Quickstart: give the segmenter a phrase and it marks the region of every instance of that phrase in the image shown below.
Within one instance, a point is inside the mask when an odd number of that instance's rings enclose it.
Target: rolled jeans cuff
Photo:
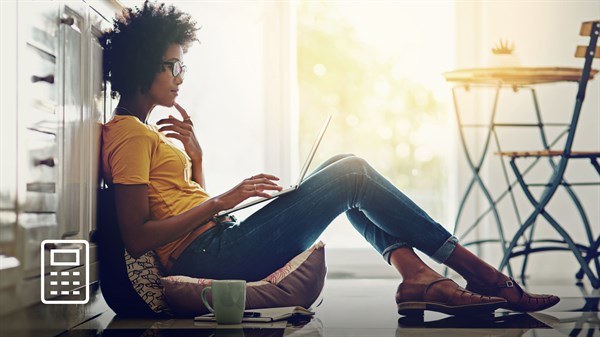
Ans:
[[[450,236],[446,241],[431,257],[436,262],[441,264],[445,262],[448,257],[449,257],[456,247],[458,243],[458,239],[454,236]]]
[[[406,243],[396,243],[388,247],[383,251],[382,255],[386,262],[391,265],[391,261],[390,260],[392,251],[393,251],[396,249],[404,247],[408,247],[411,246]]]

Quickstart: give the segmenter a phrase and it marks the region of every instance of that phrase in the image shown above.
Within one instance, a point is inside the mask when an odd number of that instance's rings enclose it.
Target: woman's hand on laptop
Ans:
[[[281,191],[283,188],[273,181],[280,180],[276,176],[262,173],[243,180],[243,181],[230,190],[216,197],[220,205],[219,205],[221,209],[227,209],[232,208],[248,198],[255,197],[260,197],[269,198],[272,196],[266,191]]]

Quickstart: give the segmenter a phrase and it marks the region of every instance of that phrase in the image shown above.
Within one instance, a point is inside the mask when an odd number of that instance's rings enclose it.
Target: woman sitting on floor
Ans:
[[[256,174],[244,180],[228,191],[212,197],[204,190],[203,154],[188,113],[175,102],[186,71],[183,61],[184,52],[196,38],[196,27],[190,16],[173,7],[146,2],[141,9],[128,9],[100,39],[104,49],[104,73],[119,101],[112,119],[103,126],[102,164],[105,180],[114,187],[118,217],[125,246],[132,256],[139,256],[153,249],[170,274],[216,279],[241,279],[253,281],[263,278],[312,245],[329,224],[341,213],[345,213],[353,226],[401,275],[402,281],[396,294],[399,314],[421,313],[426,309],[452,314],[481,313],[503,307],[519,311],[537,311],[555,305],[560,299],[552,295],[534,295],[526,292],[515,282],[461,246],[456,238],[361,158],[351,155],[337,155],[322,164],[294,192],[282,195],[242,221],[232,221],[226,217],[215,217],[220,211],[232,208],[250,197],[270,197],[269,191],[279,191],[278,178],[269,174]],[[412,250],[417,249],[458,272],[468,281],[465,289],[431,269]],[[182,119],[170,116],[157,122],[158,127],[146,123],[155,106],[175,107]],[[182,141],[185,152],[174,146],[171,138]],[[222,165],[237,165],[233,162]]]

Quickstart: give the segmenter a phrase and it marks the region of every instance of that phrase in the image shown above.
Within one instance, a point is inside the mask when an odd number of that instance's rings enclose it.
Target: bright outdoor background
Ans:
[[[334,120],[317,155],[319,162],[336,153],[353,153],[364,158],[440,222],[449,223],[449,162],[452,158],[452,131],[449,125],[451,95],[441,73],[454,68],[454,6],[452,2],[438,3],[434,6],[425,2],[306,2],[297,3],[297,59],[298,65],[300,158],[309,151],[319,126],[328,114],[334,113]],[[347,222],[346,216],[341,216],[324,235],[323,240],[331,246],[352,247],[368,245]]]
[[[174,5],[192,15],[202,28],[199,32],[200,44],[195,44],[184,57],[189,69],[179,101],[194,116],[197,134],[204,147],[208,189],[211,194],[221,193],[251,175],[266,171],[280,176],[284,185],[293,182],[326,116],[333,113],[334,118],[310,169],[335,154],[350,153],[363,157],[434,217],[451,231],[450,209],[455,206],[449,188],[449,162],[454,160],[451,95],[441,73],[454,68],[454,2],[424,3],[413,1],[384,2],[370,1],[215,2],[211,1],[173,1]],[[342,214],[321,238],[332,248],[370,247]],[[157,120],[168,111],[158,108],[150,120]],[[257,207],[240,213],[242,218],[255,211]],[[125,5],[142,5],[139,0]]]

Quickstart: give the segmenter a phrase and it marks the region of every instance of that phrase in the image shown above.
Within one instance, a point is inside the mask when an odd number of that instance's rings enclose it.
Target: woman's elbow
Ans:
[[[140,257],[144,255],[144,252],[134,252],[127,250],[128,254],[133,258],[135,259],[139,259]]]
[[[137,240],[128,240],[124,238],[124,245],[125,249],[130,256],[136,259],[139,258],[150,250],[149,248],[143,246],[143,244]]]
[[[136,249],[134,248],[130,249],[126,247],[126,250],[129,255],[135,259],[137,259],[144,255],[144,254],[148,252],[147,250]]]

